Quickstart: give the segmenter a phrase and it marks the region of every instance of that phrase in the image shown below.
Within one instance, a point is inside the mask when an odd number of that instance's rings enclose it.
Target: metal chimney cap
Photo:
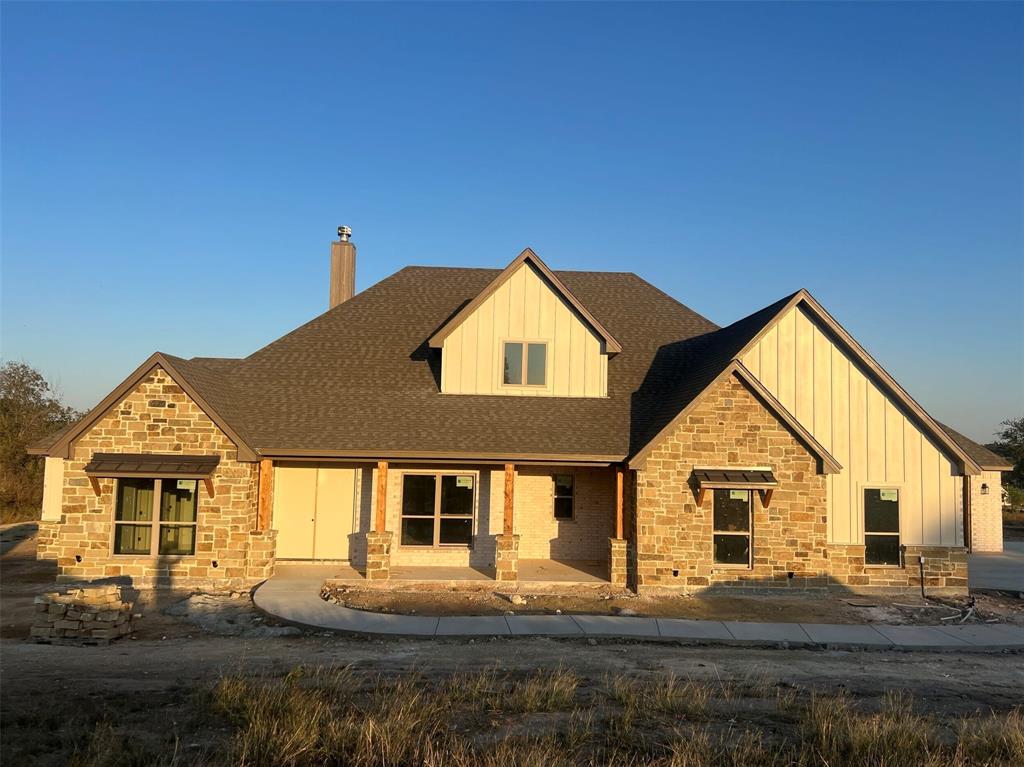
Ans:
[[[351,236],[352,232],[351,228],[343,225],[338,227],[337,231],[339,238],[341,242],[348,242]]]

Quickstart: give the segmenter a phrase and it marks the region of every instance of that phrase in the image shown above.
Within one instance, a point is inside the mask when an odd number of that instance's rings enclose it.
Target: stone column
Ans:
[[[249,531],[249,537],[248,552],[246,562],[246,580],[253,582],[260,582],[273,576],[275,567],[277,530],[264,530],[262,531]]]
[[[609,580],[612,585],[617,586],[626,586],[627,580],[627,540],[619,538],[610,538],[609,567]]]
[[[520,535],[500,534],[495,536],[496,546],[496,573],[495,577],[497,581],[518,581],[518,554]]]
[[[389,579],[390,569],[390,556],[393,532],[367,532],[366,537],[367,550],[366,555],[366,579],[372,581]]]

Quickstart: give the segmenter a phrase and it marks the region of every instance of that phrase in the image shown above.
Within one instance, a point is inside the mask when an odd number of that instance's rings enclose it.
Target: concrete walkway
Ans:
[[[968,568],[968,580],[970,589],[1007,591],[1024,593],[1024,542],[1008,541],[1004,543],[1004,551],[1000,553],[975,553],[969,555]]]
[[[917,649],[966,651],[1024,649],[1024,627],[999,624],[952,626],[914,626],[764,623],[586,615],[533,615],[433,617],[386,614],[356,610],[325,601],[320,597],[321,579],[295,577],[273,577],[256,590],[253,601],[260,610],[287,622],[315,628],[357,633],[427,637],[520,636],[605,637],[708,643],[828,647],[838,649]]]

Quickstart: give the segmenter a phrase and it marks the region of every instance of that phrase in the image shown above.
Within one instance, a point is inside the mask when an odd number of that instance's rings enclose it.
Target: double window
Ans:
[[[713,559],[716,564],[745,566],[749,567],[751,562],[751,509],[752,499],[750,490],[716,489],[713,492]]]
[[[113,553],[119,555],[154,556],[190,556],[195,554],[197,514],[198,481],[194,479],[145,479],[118,479],[114,524]]]
[[[509,386],[529,386],[544,387],[547,382],[546,376],[547,344],[538,342],[506,341],[503,346],[503,384]]]
[[[426,474],[404,474],[403,481],[401,531],[400,541],[402,546],[470,546],[472,538],[475,476],[471,474],[430,473]]]
[[[895,489],[865,489],[864,494],[864,514],[865,564],[876,565],[901,566],[901,558],[899,507],[899,491]]]
[[[574,474],[555,474],[553,480],[553,515],[556,520],[568,521],[574,519]]]

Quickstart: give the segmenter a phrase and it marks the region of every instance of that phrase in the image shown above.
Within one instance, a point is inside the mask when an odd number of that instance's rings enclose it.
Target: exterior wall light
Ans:
[[[980,494],[985,495],[989,494],[990,490],[989,485],[985,483],[983,483],[980,489]]]

